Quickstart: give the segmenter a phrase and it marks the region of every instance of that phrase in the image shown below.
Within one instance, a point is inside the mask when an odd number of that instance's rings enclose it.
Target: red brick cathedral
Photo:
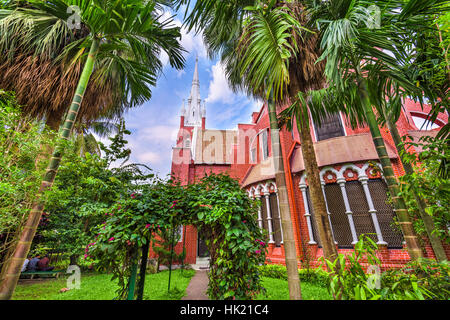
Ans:
[[[340,253],[352,250],[360,234],[369,234],[379,245],[383,268],[401,266],[410,260],[401,231],[392,226],[394,214],[393,208],[387,202],[387,186],[381,175],[369,163],[379,165],[378,157],[368,127],[351,128],[344,114],[337,113],[330,116],[319,126],[311,121],[311,130],[330,221],[335,241]],[[278,203],[278,192],[271,163],[272,159],[268,110],[265,103],[259,111],[253,113],[251,124],[238,124],[235,130],[206,129],[206,107],[200,96],[200,85],[197,59],[190,96],[182,108],[176,145],[173,149],[172,174],[184,184],[192,184],[208,173],[227,173],[238,180],[250,197],[260,199],[261,205],[258,215],[259,226],[269,232],[268,262],[284,264],[283,238]],[[280,137],[285,169],[290,209],[299,261],[307,260],[313,263],[323,254],[321,248],[305,175],[300,137],[296,128],[292,133],[284,129],[280,133]],[[418,128],[420,121],[426,118],[429,110],[410,100],[406,100],[397,126],[401,135],[408,135],[416,139],[426,135],[435,135],[440,126],[448,122],[448,114],[440,114],[435,123],[422,130]],[[186,263],[195,264],[208,254],[201,236],[193,226],[186,226],[183,231],[177,250],[185,243],[187,251]],[[387,129],[381,128],[391,162],[397,176],[404,174],[394,143]],[[429,245],[425,256],[435,257]]]

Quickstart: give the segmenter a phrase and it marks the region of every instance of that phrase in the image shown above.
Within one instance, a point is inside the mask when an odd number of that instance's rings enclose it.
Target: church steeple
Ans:
[[[185,117],[185,125],[187,126],[202,127],[202,117],[206,114],[205,105],[202,106],[202,101],[200,95],[200,86],[198,70],[198,55],[196,61],[190,96],[188,100],[188,104]]]

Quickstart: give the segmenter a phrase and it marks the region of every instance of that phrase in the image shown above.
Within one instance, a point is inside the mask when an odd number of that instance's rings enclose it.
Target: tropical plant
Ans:
[[[156,2],[152,1],[125,0],[112,2],[101,2],[93,0],[65,1],[57,0],[48,2],[34,1],[29,2],[38,8],[37,12],[55,15],[62,10],[64,18],[68,18],[67,14],[70,5],[78,5],[80,19],[86,28],[87,37],[65,45],[63,51],[65,56],[84,60],[83,70],[79,79],[76,91],[59,135],[64,139],[69,138],[81,106],[89,81],[95,70],[101,70],[97,75],[101,78],[115,69],[109,66],[118,65],[127,80],[125,87],[121,93],[128,97],[141,97],[140,102],[150,99],[150,95],[142,95],[150,92],[149,86],[155,85],[157,77],[162,65],[159,59],[159,54],[162,49],[168,54],[170,64],[178,68],[183,66],[184,60],[179,42],[180,34],[180,28],[170,26],[171,20],[161,22],[159,18],[162,13],[156,10]],[[0,299],[9,299],[12,295],[17,282],[21,267],[28,252],[44,207],[42,199],[38,196],[39,200],[35,202],[29,215],[24,231],[21,235],[12,260],[5,274],[5,278],[0,287]],[[64,151],[60,143],[54,151],[38,194],[52,187]],[[35,34],[26,43],[33,43],[36,49],[45,44],[44,39],[52,29],[45,29]],[[48,48],[42,46],[41,51]]]
[[[367,236],[362,236],[355,246],[355,250],[349,255],[342,254],[334,261],[322,259],[334,273],[329,280],[328,289],[335,300],[414,300],[437,299],[449,299],[449,267],[447,261],[439,263],[419,259],[398,270],[392,269],[381,274],[381,264],[376,252],[377,244]],[[346,267],[336,270],[336,264],[338,260],[340,265]]]
[[[401,300],[408,299],[424,298],[428,300],[448,300],[450,297],[450,266],[448,261],[437,262],[430,259],[421,259],[409,263],[401,269],[389,270],[383,273],[380,280],[382,288],[388,288],[389,290],[385,289],[381,292],[386,294],[382,297],[386,299],[397,299]],[[421,296],[418,291],[425,293]]]
[[[399,88],[394,88],[398,90],[390,90],[390,92],[386,92],[387,98],[380,103],[381,115],[380,119],[386,124],[388,128],[393,140],[406,175],[413,176],[415,171],[414,170],[413,163],[415,163],[416,157],[408,153],[395,123],[397,122],[398,118],[394,116],[392,110],[397,110],[401,109],[401,106],[392,107],[392,104],[401,104],[401,96],[399,93]],[[427,236],[431,244],[436,257],[438,261],[442,261],[447,260],[446,254],[443,246],[435,231],[436,229],[432,216],[427,213],[427,203],[423,197],[419,193],[417,189],[417,184],[413,183],[406,186],[416,203],[410,203],[411,198],[407,199],[406,195],[403,196],[406,202],[409,212],[413,208],[417,210],[417,214],[420,218],[425,228]],[[402,191],[406,187],[401,184]],[[400,181],[405,181],[402,177]],[[445,160],[445,151],[443,154]],[[443,168],[442,163],[440,168]]]
[[[408,56],[403,42],[409,34],[413,33],[427,23],[427,17],[439,14],[443,1],[419,1],[415,0],[403,1],[354,1],[350,0],[344,1],[337,0],[324,2],[318,1],[311,1],[310,12],[312,19],[319,27],[321,40],[320,45],[324,52],[318,61],[326,60],[325,74],[329,84],[335,88],[337,92],[344,93],[350,97],[351,107],[359,109],[364,115],[365,120],[369,127],[389,190],[400,226],[406,241],[409,253],[412,259],[417,259],[423,256],[419,243],[408,214],[404,199],[399,194],[399,186],[392,167],[373,107],[378,106],[385,91],[378,89],[385,84],[380,79],[391,79],[400,87],[410,92],[417,92],[417,87],[411,82],[409,77],[405,77],[399,61],[404,61],[404,57]]]
[[[118,132],[122,125],[124,119],[120,119],[118,123],[113,123],[109,120],[103,121],[99,121],[91,122],[89,126],[85,125],[79,125],[74,128],[75,133],[72,138],[74,142],[75,151],[82,157],[85,153],[96,154],[101,157],[101,147],[94,134],[98,135],[99,138],[104,138]]]
[[[7,90],[14,90],[25,114],[40,119],[44,119],[50,128],[57,131],[63,120],[74,95],[83,67],[88,47],[78,45],[90,39],[89,27],[82,18],[77,26],[78,10],[87,4],[82,2],[59,0],[47,4],[41,1],[12,1],[6,9],[0,11],[0,87]],[[148,79],[141,77],[147,71],[138,67],[140,61],[124,47],[115,47],[120,60],[104,57],[98,61],[83,98],[84,108],[80,109],[76,121],[77,127],[93,126],[101,117],[104,121],[117,120],[128,109],[139,105],[151,97],[151,89],[145,85],[154,83],[156,71],[163,66],[157,61],[153,59],[146,68],[153,71]],[[146,48],[148,54],[158,54],[158,46],[151,45]],[[162,3],[171,5],[169,1],[151,1],[158,10],[162,10]],[[170,51],[170,39],[161,39],[160,42],[169,41],[164,44],[158,43]],[[160,22],[162,26],[170,25],[170,20]],[[158,20],[160,15],[151,18]],[[133,74],[128,73],[134,68]],[[140,50],[145,48],[135,47]]]
[[[414,227],[417,233],[422,236],[429,236],[430,231],[439,242],[450,243],[449,229],[450,223],[450,212],[448,209],[450,205],[449,191],[449,179],[444,179],[438,173],[441,168],[441,159],[445,158],[449,159],[449,141],[431,137],[424,137],[416,142],[404,142],[406,148],[400,155],[413,166],[413,171],[407,173],[400,178],[402,194],[408,205],[409,212],[414,220]],[[415,199],[416,195],[422,198],[426,204],[425,211],[426,216],[434,223],[431,231],[422,216],[417,214],[417,207],[419,204]],[[407,151],[411,147],[421,150],[418,156]],[[449,160],[447,160],[446,170],[449,170]],[[438,261],[447,260],[444,251],[444,258]]]

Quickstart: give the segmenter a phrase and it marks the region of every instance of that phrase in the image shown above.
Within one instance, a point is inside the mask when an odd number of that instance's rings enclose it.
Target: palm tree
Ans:
[[[87,153],[94,154],[101,156],[101,147],[94,134],[98,135],[100,138],[104,138],[114,133],[118,133],[120,124],[116,124],[113,123],[107,119],[105,121],[101,121],[101,120],[90,123],[89,127],[81,124],[73,128],[75,133],[73,136],[75,152],[80,156],[84,156],[86,152]],[[122,118],[120,123],[124,120]]]
[[[236,90],[246,90],[249,94],[267,99],[271,95],[277,104],[283,105],[289,101],[294,102],[298,101],[298,93],[320,88],[324,85],[323,64],[314,64],[319,56],[316,43],[317,37],[304,31],[307,18],[301,2],[263,1],[197,1],[187,19],[190,28],[203,31],[205,42],[211,56],[220,56],[225,67],[230,84]],[[325,258],[332,260],[337,259],[337,250],[332,234],[319,175],[319,171],[309,128],[309,120],[303,121],[298,117],[299,130],[301,134],[303,156],[310,189],[312,203],[317,219],[319,234],[324,250]],[[299,298],[296,252],[294,244],[291,218],[288,206],[280,206],[282,221],[286,260],[290,282],[290,299]],[[279,128],[276,118],[276,105],[269,99],[269,107],[271,132],[276,135],[272,138],[274,155],[281,156],[278,134]],[[277,185],[285,190],[286,182],[281,177],[285,177],[284,169],[280,158],[275,160]],[[287,203],[287,192],[279,195]],[[307,115],[303,114],[303,119],[308,119]],[[185,4],[190,1],[178,1]]]
[[[381,107],[382,115],[392,137],[401,161],[401,162],[406,174],[410,175],[414,174],[414,169],[410,162],[404,159],[403,154],[406,151],[401,137],[395,124],[397,119],[392,112],[392,109],[399,109],[397,108],[390,107],[386,104],[401,103],[401,97],[397,95],[398,96],[392,97],[386,102],[382,101]],[[429,239],[437,260],[441,262],[447,260],[446,254],[441,241],[434,231],[436,228],[433,219],[426,211],[427,205],[424,199],[418,193],[415,186],[412,184],[411,189],[417,205],[419,216],[423,221],[427,235]]]
[[[310,4],[312,21],[316,22],[320,29],[321,47],[324,51],[319,61],[326,59],[325,74],[329,83],[342,93],[348,93],[353,94],[352,102],[360,107],[364,113],[377,151],[399,223],[407,244],[410,257],[414,260],[423,256],[403,199],[399,194],[399,185],[392,168],[373,108],[380,99],[381,92],[372,89],[373,79],[379,79],[380,73],[386,78],[393,79],[398,85],[408,91],[415,91],[414,86],[403,74],[396,57],[404,57],[408,55],[404,47],[403,36],[414,33],[417,28],[425,24],[427,15],[437,14],[440,6],[446,1],[435,0],[425,1],[421,0],[395,1],[333,0],[325,2],[311,0]]]
[[[69,44],[83,42],[89,35],[89,30],[83,22],[78,29],[71,24],[71,12],[36,10],[43,6],[42,1],[11,1],[6,9],[0,11],[0,86],[2,88],[16,92],[18,102],[22,105],[24,114],[44,120],[50,129],[57,131],[65,115],[74,95],[83,66],[83,60],[78,58],[86,49],[63,51]],[[81,109],[77,117],[76,123],[87,125],[99,118],[118,120],[127,109],[140,105],[152,95],[148,87],[139,83],[129,81],[124,72],[124,66],[120,63],[115,63],[96,68],[87,88],[83,100],[86,107]],[[155,1],[157,9],[161,8],[161,3],[170,3],[164,0]]]
[[[184,65],[183,51],[179,43],[180,33],[180,28],[170,26],[171,21],[160,22],[154,1],[125,0],[111,1],[81,0],[55,0],[53,1],[28,1],[40,13],[58,16],[62,20],[66,19],[69,5],[76,5],[80,10],[80,19],[88,31],[87,37],[65,45],[62,51],[65,58],[70,56],[74,59],[84,59],[84,65],[77,87],[60,133],[61,139],[69,139],[91,77],[97,70],[101,70],[98,74],[99,79],[116,69],[114,65],[121,69],[126,77],[125,87],[122,93],[127,93],[132,97],[148,90],[147,86],[155,85],[157,77],[162,65],[159,59],[161,49],[168,54],[170,64],[179,69]],[[0,299],[10,299],[17,283],[22,265],[27,255],[43,210],[44,204],[40,195],[51,187],[53,183],[64,152],[63,143],[58,143],[53,154],[39,191],[38,201],[34,203],[11,260],[5,272],[5,278],[0,287]],[[49,29],[39,30],[38,27],[34,40],[28,44],[38,47],[48,34]]]

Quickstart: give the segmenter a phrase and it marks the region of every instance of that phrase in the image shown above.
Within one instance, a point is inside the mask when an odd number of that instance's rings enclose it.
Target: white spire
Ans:
[[[188,112],[185,118],[185,125],[192,126],[201,126],[202,122],[202,109],[200,93],[200,86],[198,70],[198,55],[196,61],[190,96],[188,100]]]

